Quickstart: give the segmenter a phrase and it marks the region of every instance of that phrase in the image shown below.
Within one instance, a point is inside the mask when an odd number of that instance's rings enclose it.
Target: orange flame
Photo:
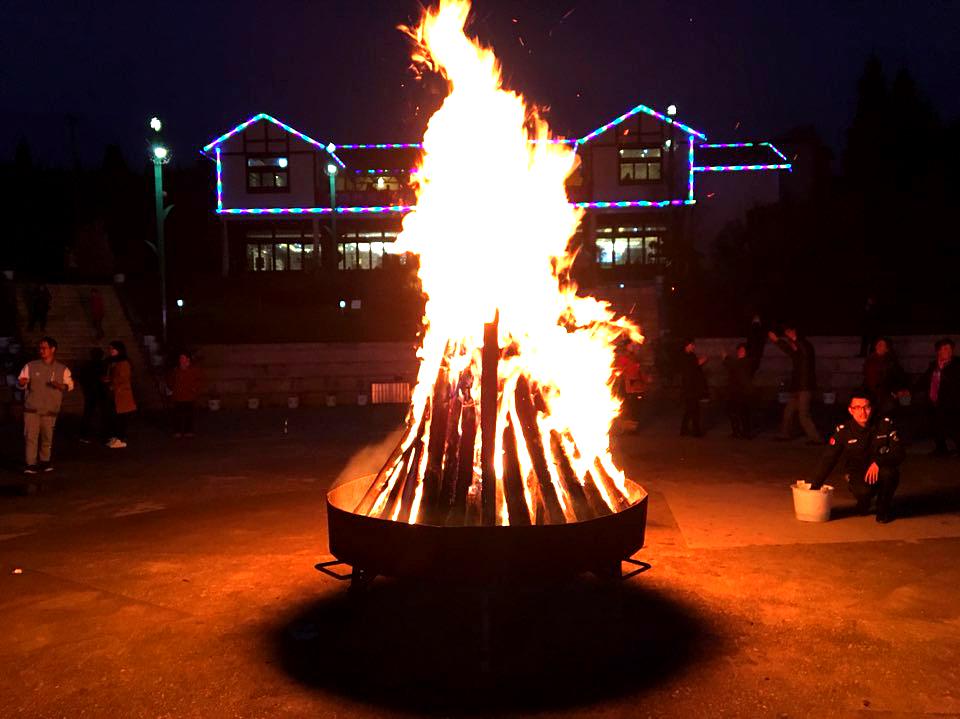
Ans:
[[[441,0],[438,8],[426,11],[418,28],[407,30],[417,43],[414,61],[445,76],[450,90],[439,110],[430,118],[423,140],[423,155],[416,174],[417,208],[405,217],[397,249],[419,255],[419,276],[426,299],[421,363],[401,452],[411,447],[418,434],[429,437],[430,403],[438,376],[446,377],[451,395],[467,390],[483,404],[498,403],[495,466],[498,482],[497,505],[500,524],[511,523],[502,488],[504,427],[521,425],[513,390],[524,375],[542,400],[536,423],[544,447],[550,448],[552,432],[558,433],[579,480],[602,468],[628,498],[621,471],[613,463],[609,451],[609,430],[622,405],[611,391],[615,341],[625,334],[638,343],[643,339],[637,326],[614,315],[607,303],[579,295],[569,275],[574,256],[567,248],[583,214],[568,202],[564,182],[578,161],[574,148],[551,142],[548,124],[518,94],[503,88],[500,66],[492,51],[467,37],[465,29],[471,5],[465,0]],[[484,325],[499,315],[499,397],[480,395],[480,365]],[[523,441],[517,441],[517,451],[527,507],[533,520],[536,506],[533,461]],[[548,468],[567,522],[575,519],[553,463]],[[403,472],[399,458],[392,469],[394,477],[374,510],[382,509],[393,483]],[[408,521],[417,522],[423,489],[421,481]],[[480,473],[479,442],[474,455],[475,477]],[[614,509],[612,500],[597,481],[605,502]],[[427,453],[418,457],[422,478]]]

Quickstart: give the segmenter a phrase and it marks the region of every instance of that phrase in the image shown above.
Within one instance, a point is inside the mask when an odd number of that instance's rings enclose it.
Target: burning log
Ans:
[[[560,433],[553,429],[551,433],[551,452],[563,487],[572,504],[574,515],[578,521],[585,521],[593,518],[597,515],[587,498],[584,488],[580,483],[563,447]],[[603,504],[598,492],[597,497]]]
[[[595,470],[605,491],[607,496],[614,502],[614,511],[619,512],[628,507],[629,503],[626,498],[614,482],[612,478],[603,467],[598,457],[594,463]]]
[[[419,437],[415,444],[415,449],[409,469],[404,479],[404,484],[401,496],[400,512],[397,517],[397,521],[404,522],[409,522],[418,482],[419,469],[424,449],[424,441]]]
[[[508,421],[503,433],[503,487],[509,518],[510,526],[531,525],[529,511],[524,494],[524,487],[518,455],[516,436],[512,422]]]
[[[441,515],[440,510],[441,476],[448,433],[447,422],[450,402],[449,371],[445,363],[438,372],[431,403],[431,416],[426,468],[423,477],[423,488],[419,521],[428,524],[440,524]]]
[[[531,397],[529,384],[525,375],[520,375],[517,380],[515,394],[516,409],[523,435],[533,466],[548,523],[553,524],[566,522],[561,504],[552,481],[537,423],[537,410]]]
[[[484,325],[484,342],[482,350],[481,373],[481,410],[480,414],[481,440],[481,519],[483,525],[494,525],[496,521],[496,475],[494,467],[499,386],[498,370],[500,350],[498,340],[499,311],[497,311],[493,322]]]
[[[459,460],[455,480],[456,484],[453,499],[453,505],[448,515],[446,525],[457,525],[466,523],[468,494],[474,478],[473,463],[476,434],[476,411],[474,403],[471,401],[463,406],[461,429],[458,452]]]

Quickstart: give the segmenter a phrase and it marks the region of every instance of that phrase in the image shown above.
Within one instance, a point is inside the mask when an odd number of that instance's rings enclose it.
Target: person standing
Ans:
[[[811,480],[811,489],[818,490],[840,460],[844,457],[843,474],[849,489],[857,501],[856,508],[859,514],[868,514],[872,500],[876,497],[876,522],[887,523],[893,519],[892,500],[899,483],[900,473],[899,466],[904,461],[905,452],[893,422],[888,418],[873,414],[868,389],[853,391],[847,410],[853,421],[838,425],[829,440],[819,466]]]
[[[703,367],[708,357],[697,357],[695,343],[691,337],[683,341],[683,350],[679,364],[679,368],[681,379],[681,390],[684,406],[684,412],[681,423],[680,434],[684,436],[702,437],[704,433],[701,426],[700,401],[708,396],[708,387]]]
[[[95,287],[91,289],[89,301],[90,316],[96,335],[98,341],[104,337],[103,322],[105,315],[105,305],[103,296],[98,289]]]
[[[724,351],[723,360],[724,367],[727,371],[727,407],[733,438],[751,439],[751,425],[750,410],[753,397],[753,362],[748,353],[748,347],[746,343],[742,343],[737,346],[735,357],[728,356]]]
[[[178,365],[168,374],[167,383],[171,393],[171,399],[174,405],[174,437],[194,437],[195,405],[200,393],[202,379],[199,370],[193,363],[191,354],[187,352],[181,352],[178,356]]]
[[[109,344],[107,373],[105,378],[112,400],[112,410],[110,426],[110,438],[107,442],[107,448],[127,448],[127,430],[129,417],[136,409],[132,388],[132,367],[127,355],[125,344],[121,341],[114,341]]]
[[[755,375],[758,370],[761,363],[768,337],[766,332],[763,327],[759,314],[754,314],[747,334],[746,345],[746,355],[750,361],[750,374],[751,378]]]
[[[41,331],[46,332],[47,319],[52,301],[52,296],[46,284],[41,284],[34,292],[30,302],[29,313],[28,331],[32,331],[36,325],[39,325]]]
[[[798,415],[800,424],[808,440],[808,444],[822,444],[822,440],[811,417],[811,405],[813,393],[816,387],[815,354],[813,346],[806,337],[799,335],[795,326],[789,322],[783,327],[784,337],[779,337],[772,331],[768,333],[769,340],[791,358],[792,366],[790,385],[790,397],[784,408],[780,432],[777,439],[783,441],[791,439],[794,419]]]
[[[873,349],[864,362],[864,386],[870,392],[875,411],[884,416],[892,416],[898,404],[898,398],[903,395],[908,394],[906,375],[903,369],[892,350],[892,343],[887,337],[881,337],[876,339]]]
[[[64,393],[73,390],[74,384],[69,368],[55,359],[58,343],[51,337],[43,337],[38,344],[40,359],[29,362],[23,367],[18,378],[18,386],[26,392],[24,407],[24,429],[26,464],[25,473],[30,474],[52,471],[52,446],[54,429],[61,406]]]
[[[935,445],[932,454],[942,456],[948,454],[947,439],[953,440],[956,449],[960,451],[960,365],[954,357],[954,341],[949,338],[943,338],[935,343],[936,356],[919,380],[917,388],[926,404]]]

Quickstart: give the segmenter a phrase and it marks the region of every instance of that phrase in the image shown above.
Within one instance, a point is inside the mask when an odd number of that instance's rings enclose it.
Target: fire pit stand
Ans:
[[[405,577],[486,584],[548,580],[590,572],[604,578],[629,578],[647,569],[650,565],[630,559],[643,545],[647,510],[647,494],[628,478],[628,485],[638,499],[622,511],[586,521],[552,525],[490,526],[440,526],[400,522],[354,513],[354,508],[370,485],[371,477],[362,477],[334,488],[327,494],[327,515],[330,553],[337,559],[315,565],[318,570],[338,579],[351,581],[352,588],[364,588],[375,576]],[[348,574],[338,573],[332,568],[348,564],[353,570]],[[638,568],[624,575],[621,562],[628,562]]]

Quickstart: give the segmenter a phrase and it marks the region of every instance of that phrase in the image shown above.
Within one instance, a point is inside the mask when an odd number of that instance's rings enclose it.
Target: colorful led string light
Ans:
[[[269,121],[306,142],[328,153],[342,169],[346,167],[342,160],[335,153],[337,146],[332,143],[324,144],[302,133],[288,125],[265,113],[259,113],[203,147],[203,151],[207,152],[229,138],[258,121],[263,120]]]
[[[701,144],[701,148],[717,149],[732,148],[763,147],[767,147],[784,161],[788,159],[785,154],[780,151],[776,146],[769,142],[761,142],[757,143],[751,142],[736,142],[734,143],[723,143]]]
[[[223,210],[223,194],[222,171],[221,150],[218,146],[216,149],[216,182],[217,204],[217,211],[220,212]]]
[[[635,107],[623,115],[589,133],[575,142],[578,144],[583,144],[607,131],[609,129],[618,125],[638,113],[642,112],[657,118],[667,123],[675,126],[679,129],[689,134],[702,140],[707,140],[706,135],[670,117],[641,104]]]
[[[788,163],[784,164],[735,165],[695,166],[691,169],[695,172],[718,172],[741,171],[778,170],[785,170],[792,171],[792,165]]]
[[[690,136],[689,140],[688,159],[688,200],[694,201],[694,137]]]
[[[240,208],[218,209],[217,214],[238,215],[288,215],[307,214],[326,215],[336,211],[337,214],[370,214],[405,213],[415,210],[415,206],[393,205],[395,206],[362,206],[329,208],[325,207],[289,208]],[[641,207],[660,207],[690,205],[695,204],[695,200],[668,200],[660,201],[639,200],[635,201],[608,201],[571,203],[573,207],[589,209],[598,209]]]

